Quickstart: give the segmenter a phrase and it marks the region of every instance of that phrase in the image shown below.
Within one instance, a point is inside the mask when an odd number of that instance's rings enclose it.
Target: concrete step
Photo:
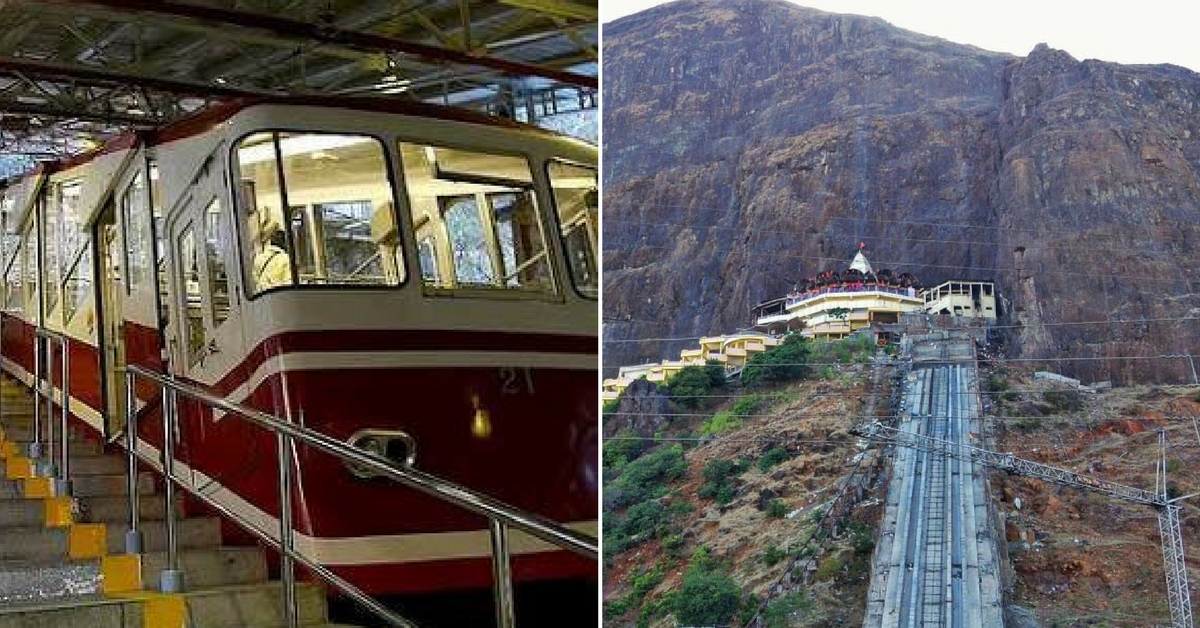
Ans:
[[[217,587],[266,583],[268,579],[268,570],[264,551],[257,547],[222,547],[213,549],[184,551],[180,552],[180,567],[185,573],[187,588],[192,591]],[[143,555],[142,564],[143,582],[148,589],[158,589],[160,572],[167,567],[166,552],[151,552]]]
[[[0,628],[55,628],[76,627],[99,628],[143,628],[142,604],[138,601],[101,599],[98,595],[61,601],[6,605],[0,607]]]
[[[66,562],[62,561],[0,561],[0,605],[45,601],[98,593],[101,589],[101,573],[99,561]]]
[[[211,549],[221,546],[220,523],[217,517],[196,517],[177,521],[177,534],[180,549]],[[143,535],[143,551],[148,553],[166,551],[165,521],[146,521],[138,523]],[[107,525],[108,543],[108,551],[112,554],[124,553],[125,548],[125,534],[128,529],[127,521]]]
[[[2,424],[6,440],[13,441],[32,441],[35,431],[32,425],[13,424],[10,420],[5,420]],[[85,436],[71,429],[68,438],[71,443],[89,440]],[[53,435],[56,442],[61,439],[59,432],[58,416],[55,416],[55,420]],[[43,423],[42,432],[43,440],[47,438]]]
[[[0,499],[0,528],[17,527],[32,527],[45,524],[45,507],[42,500],[32,499],[14,499]]]
[[[126,470],[126,462],[122,457],[93,452],[76,452],[73,446],[71,458],[70,474],[73,478],[81,476],[124,474]],[[0,479],[7,479],[7,470],[4,465],[0,465]],[[58,460],[57,452],[55,452],[54,461]]]
[[[26,527],[11,527],[4,530],[5,543],[0,543],[0,561],[23,561],[41,563],[66,560],[68,552],[66,528],[48,528],[40,526]]]
[[[225,587],[187,593],[187,602],[190,628],[278,628],[286,625],[281,594],[281,586],[278,582],[265,584],[231,587]],[[306,625],[320,625],[328,622],[325,596],[322,587],[309,583],[297,584],[297,606],[300,623]]]
[[[72,495],[80,498],[87,497],[122,496],[129,494],[127,478],[124,473],[89,475],[75,475],[72,470]],[[152,495],[156,492],[152,476],[148,473],[139,473],[137,486],[139,495]]]
[[[100,455],[104,453],[103,446],[101,443],[90,440],[73,440],[70,444],[70,452],[72,456],[77,455]],[[29,450],[29,446],[33,438],[14,438],[10,436],[6,439],[15,442],[22,453],[27,454]]]
[[[126,523],[128,519],[128,511],[127,496],[83,497],[76,498],[80,508],[78,522],[105,523]],[[140,520],[152,521],[165,519],[166,510],[165,500],[157,496],[147,496],[140,499],[138,504]]]
[[[94,475],[126,474],[127,469],[127,459],[116,455],[97,455],[81,452],[77,454],[72,451],[70,456],[70,473],[72,477]]]
[[[21,561],[41,563],[64,560],[68,555],[67,528],[48,528],[40,526],[14,527],[4,528],[3,534],[4,542],[0,544],[0,561]],[[221,541],[219,521],[215,518],[193,518],[181,520],[177,524],[178,542],[181,549],[211,549],[219,546]],[[140,525],[143,535],[143,547],[146,552],[166,551],[165,522],[148,520]],[[125,548],[125,532],[129,527],[123,523],[106,526],[108,553],[113,554],[123,553]]]

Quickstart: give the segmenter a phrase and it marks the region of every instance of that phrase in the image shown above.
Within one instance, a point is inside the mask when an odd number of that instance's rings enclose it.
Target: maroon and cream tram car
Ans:
[[[42,166],[3,188],[4,245],[3,369],[27,383],[32,381],[34,328],[41,326],[67,335],[71,352],[70,415],[112,443],[125,431],[123,365],[134,364],[166,372],[225,397],[383,454],[593,535],[597,517],[597,148],[544,130],[438,107],[339,101],[335,105],[289,101],[230,104],[159,131],[121,137],[93,154]],[[301,448],[296,453],[294,506],[298,549],[376,594],[406,594],[491,584],[488,521]],[[265,530],[278,530],[274,436],[239,420],[182,402],[176,469],[221,506]],[[519,581],[596,576],[596,565],[514,532],[514,577]],[[156,456],[163,442],[158,388],[138,385],[138,447]]]

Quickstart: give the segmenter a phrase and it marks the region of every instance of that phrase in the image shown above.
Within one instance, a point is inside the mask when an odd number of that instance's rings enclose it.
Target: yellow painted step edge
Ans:
[[[184,596],[177,594],[166,594],[150,591],[131,591],[131,592],[112,594],[109,598],[141,601],[143,610],[143,628],[186,628],[186,620],[187,614]]]
[[[32,499],[46,499],[54,497],[54,487],[52,478],[46,477],[33,477],[23,479],[23,494],[25,498]]]
[[[91,559],[102,558],[107,555],[107,532],[105,524],[89,524],[71,524],[68,529],[68,554],[70,559]]]
[[[72,498],[63,496],[64,497],[49,497],[44,500],[44,519],[46,527],[55,528],[66,527],[72,525],[73,521],[72,511],[73,503]]]
[[[32,499],[42,499],[44,506],[44,522],[47,527],[68,527],[68,555],[71,560],[99,559],[101,564],[101,588],[104,595],[112,599],[123,599],[140,602],[143,610],[143,628],[186,628],[186,602],[182,595],[161,593],[143,590],[141,555],[107,555],[107,530],[105,524],[74,524],[72,514],[73,500],[69,497],[53,495],[53,485],[50,478],[39,478],[34,475],[32,461],[19,455],[17,444],[5,440],[0,428],[0,458],[4,459],[9,479],[23,479],[24,497]]]
[[[32,460],[26,457],[17,455],[6,459],[6,465],[7,479],[11,480],[24,479],[35,477]]]

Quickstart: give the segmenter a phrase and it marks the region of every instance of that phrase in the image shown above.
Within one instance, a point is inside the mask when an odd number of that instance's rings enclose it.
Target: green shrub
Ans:
[[[806,598],[803,592],[797,592],[773,600],[768,604],[764,614],[766,628],[787,628],[790,624],[790,616],[795,613],[807,611],[812,608],[812,602]]]
[[[610,400],[604,402],[602,406],[602,414],[607,415],[611,414],[616,412],[620,404],[620,397]]]
[[[706,560],[702,563],[690,565],[683,579],[682,586],[676,599],[675,610],[677,618],[681,624],[693,626],[712,626],[725,624],[739,610],[741,591],[730,576],[722,572]]]
[[[711,436],[720,434],[734,430],[742,427],[743,423],[742,419],[727,410],[722,410],[705,422],[701,429],[701,436]]]
[[[1182,468],[1182,461],[1177,458],[1169,458],[1166,463],[1166,468],[1167,472],[1172,473],[1177,471]]]
[[[661,447],[628,463],[614,484],[618,490],[614,500],[614,506],[619,508],[661,496],[665,492],[664,483],[682,477],[686,470],[687,464],[683,456],[681,445],[676,444],[669,447]]]
[[[842,564],[840,560],[837,556],[829,556],[820,563],[814,574],[814,579],[819,582],[833,579],[842,570]]]
[[[760,408],[762,400],[758,397],[753,395],[749,395],[740,397],[735,401],[731,409],[734,415],[741,416],[754,415]]]
[[[657,501],[648,501],[632,505],[626,512],[624,526],[624,535],[628,537],[648,537],[665,518],[666,509]]]
[[[779,547],[771,546],[761,555],[761,559],[764,564],[769,567],[775,565],[787,555],[785,551]]]
[[[642,571],[634,575],[631,580],[633,585],[632,591],[621,599],[608,604],[605,608],[605,615],[610,618],[620,617],[636,606],[641,605],[647,594],[663,580],[663,573],[660,567],[656,566],[651,569]]]
[[[1041,423],[1041,419],[1037,417],[1026,416],[1019,418],[1016,422],[1016,427],[1022,431],[1030,431],[1039,427]]]
[[[665,386],[667,393],[673,401],[682,407],[692,409],[701,409],[708,405],[708,397],[713,387],[708,367],[704,366],[692,365],[683,368],[669,379]]]
[[[745,626],[752,620],[757,612],[760,605],[760,600],[755,595],[745,595],[742,599],[738,614],[738,625]]]
[[[1062,412],[1072,412],[1082,410],[1084,406],[1081,394],[1076,390],[1051,390],[1043,393],[1043,399],[1048,403],[1054,407],[1055,411]]]
[[[695,506],[689,501],[678,491],[674,491],[669,499],[668,512],[672,519],[688,515],[695,510]]]
[[[789,455],[788,451],[782,447],[774,447],[766,452],[759,460],[757,464],[758,469],[764,473],[776,465],[788,459]]]
[[[788,511],[786,506],[782,500],[776,499],[770,502],[765,510],[766,515],[771,518],[782,518],[786,516]]]
[[[640,572],[632,578],[633,588],[631,594],[637,598],[641,599],[662,581],[664,577],[662,569],[656,566],[648,570]]]
[[[732,501],[735,493],[731,479],[742,473],[745,469],[733,461],[722,459],[714,459],[707,462],[702,471],[702,483],[698,491],[700,497],[716,500],[718,504],[725,505]]]
[[[724,386],[727,382],[724,365],[717,361],[713,360],[706,361],[705,371],[708,376],[710,388],[719,388]]]
[[[801,378],[807,374],[811,343],[798,334],[790,336],[782,343],[750,358],[741,375],[741,380],[744,386],[759,386],[774,382],[778,382]]]
[[[625,465],[641,456],[650,447],[650,441],[636,438],[634,433],[629,430],[624,430],[616,434],[617,438],[610,439],[604,442],[602,458],[604,468],[616,470],[622,469]]]
[[[873,551],[875,544],[873,533],[870,527],[859,523],[855,523],[850,525],[851,539],[851,545],[856,555],[868,555]]]
[[[664,553],[669,557],[674,558],[681,558],[685,542],[681,534],[672,534],[663,538],[662,545]]]
[[[841,364],[859,364],[868,362],[875,352],[876,348],[873,336],[868,334],[857,334],[849,338],[835,341],[813,343],[812,352],[810,358],[811,362],[818,363],[835,362]]]

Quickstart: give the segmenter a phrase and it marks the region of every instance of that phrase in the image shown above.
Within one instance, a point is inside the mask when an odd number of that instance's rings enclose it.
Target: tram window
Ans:
[[[293,240],[299,284],[393,285],[399,283],[399,275],[385,273],[384,256],[396,256],[396,224],[392,203],[393,191],[388,177],[383,146],[377,140],[362,136],[326,134],[296,134],[280,133],[278,142],[283,166],[287,202],[298,210],[305,227],[302,237]]]
[[[75,180],[61,184],[58,188],[60,214],[60,262],[62,266],[61,270],[65,271],[67,262],[71,261],[84,243],[86,239],[86,231],[83,226],[81,199],[83,186],[81,181]]]
[[[579,291],[586,296],[597,297],[599,287],[599,269],[596,255],[598,227],[598,183],[596,169],[552,160],[549,165],[548,172],[555,204],[557,209],[562,238],[573,282]]]
[[[19,244],[5,272],[5,284],[4,309],[10,311],[20,309],[22,305],[23,289],[22,254]]]
[[[180,235],[178,244],[180,279],[180,284],[184,289],[184,318],[189,360],[193,364],[202,354],[205,337],[200,289],[199,259],[195,241],[193,225],[189,225]]]
[[[224,253],[232,248],[227,219],[221,214],[221,205],[218,199],[213,199],[206,209],[205,250],[209,281],[209,299],[214,327],[219,327],[229,316],[229,284]]]
[[[290,241],[283,233],[282,188],[280,184],[274,137],[274,133],[258,133],[244,138],[239,144],[236,153],[239,166],[238,215],[243,222],[245,243],[242,247],[247,286],[254,295],[271,287],[292,285]]]
[[[162,198],[162,185],[158,183],[159,179],[159,171],[156,161],[150,160],[148,165],[149,175],[149,196],[153,221],[153,235],[155,243],[155,263],[157,282],[159,293],[159,313],[160,321],[167,321],[169,317],[169,307],[168,274],[166,262],[167,250],[163,217]]]
[[[85,238],[81,227],[80,204],[82,185],[81,181],[69,181],[55,185],[53,197],[47,206],[46,215],[45,262],[45,299],[47,312],[53,311],[59,300],[60,286],[67,261],[71,260]]]
[[[126,263],[128,279],[126,286],[127,293],[132,293],[133,289],[141,286],[152,277],[153,239],[151,216],[147,202],[147,193],[143,173],[139,171],[121,197],[120,204],[125,234]]]
[[[433,236],[425,236],[418,244],[418,252],[420,260],[420,266],[423,281],[428,284],[436,284],[441,281],[437,261],[437,249],[436,242]]]
[[[310,230],[311,226],[306,207],[289,207],[290,217],[291,241],[294,247],[295,255],[294,254],[296,268],[301,277],[315,277],[317,268],[314,256],[314,249]]]
[[[247,241],[243,248],[249,283],[255,293],[281,285],[395,285],[404,280],[404,266],[398,250],[397,228],[392,201],[394,197],[382,144],[371,137],[320,133],[261,133],[247,137],[237,147],[242,186],[239,196]],[[284,181],[281,193],[276,160],[281,160]],[[287,212],[281,211],[286,197]]]
[[[20,240],[20,236],[17,231],[18,226],[15,222],[13,214],[16,201],[12,188],[7,188],[0,193],[0,233],[3,237],[0,241],[0,259],[9,260],[12,253],[16,250]]]
[[[43,246],[43,298],[47,315],[54,309],[57,304],[61,276],[59,272],[60,239],[58,235],[61,228],[61,221],[58,195],[54,194],[45,204],[44,231],[46,235]]]
[[[423,284],[435,288],[482,288],[554,293],[555,289],[542,230],[542,222],[533,192],[532,174],[526,159],[516,156],[491,154],[417,144],[400,143],[409,203],[418,240]]]
[[[38,269],[38,240],[37,229],[31,224],[26,229],[22,248],[23,252],[24,292],[24,301],[28,306],[27,314],[32,317],[36,316],[37,309]]]
[[[64,321],[69,323],[79,308],[86,300],[92,289],[92,283],[91,276],[92,268],[90,247],[84,247],[80,252],[67,277],[64,287]]]

